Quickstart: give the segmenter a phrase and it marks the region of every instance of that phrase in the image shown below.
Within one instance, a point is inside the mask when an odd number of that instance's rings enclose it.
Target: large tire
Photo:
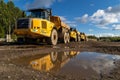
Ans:
[[[76,43],[78,39],[77,40],[77,36],[74,40]]]
[[[66,32],[65,31],[63,39],[65,44],[66,44],[68,39],[67,40],[68,37]]]
[[[80,39],[81,41],[79,34],[77,37],[77,41],[80,42]]]
[[[70,41],[70,37],[69,33],[65,32],[63,35],[63,37],[61,41],[66,44],[67,43],[71,42]]]
[[[48,38],[48,43],[52,45],[56,45],[58,41],[58,34],[56,29],[54,29],[51,31],[51,35],[49,39]]]
[[[71,34],[67,33],[67,43],[71,42],[70,41],[70,35]]]
[[[56,52],[51,52],[50,57],[52,62],[55,63],[56,62],[58,57],[58,53]]]

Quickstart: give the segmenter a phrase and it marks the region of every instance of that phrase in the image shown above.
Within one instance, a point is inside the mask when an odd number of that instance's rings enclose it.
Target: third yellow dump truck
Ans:
[[[75,29],[77,28],[72,28],[71,26],[70,31],[70,41],[80,42],[78,41],[82,40],[80,38],[80,32]]]
[[[33,41],[31,42],[40,41],[44,39],[48,44],[56,45],[59,42],[57,41],[61,42],[68,43],[70,39],[70,37],[69,33],[70,27],[68,25],[61,21],[60,17],[58,16],[53,16],[52,13],[51,9],[45,9],[39,8],[41,9],[31,9],[27,11],[30,12],[30,13],[28,17],[18,19],[16,25],[14,32],[17,36],[17,41],[20,42],[28,42]]]
[[[81,32],[80,35],[81,42],[82,41],[87,41],[87,35],[86,37],[85,33]]]

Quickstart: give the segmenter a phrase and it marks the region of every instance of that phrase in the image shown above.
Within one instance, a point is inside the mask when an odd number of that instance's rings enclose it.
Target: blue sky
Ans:
[[[120,0],[10,0],[13,1],[15,5],[23,10],[25,10],[29,8],[39,8],[43,7],[52,8],[53,12],[53,15],[57,15],[60,16],[63,21],[69,25],[73,27],[76,27],[80,32],[84,32],[89,35],[104,36],[120,36]],[[6,3],[9,0],[5,0]]]

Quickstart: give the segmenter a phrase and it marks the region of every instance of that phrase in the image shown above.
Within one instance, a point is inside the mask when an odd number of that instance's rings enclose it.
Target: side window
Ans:
[[[41,18],[44,19],[45,19],[45,12],[41,12]]]
[[[49,20],[49,18],[48,13],[44,11],[45,12],[41,12],[41,18]]]

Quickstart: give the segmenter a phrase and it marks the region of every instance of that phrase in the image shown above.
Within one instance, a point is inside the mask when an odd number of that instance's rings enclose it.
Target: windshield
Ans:
[[[40,18],[41,18],[45,19],[45,12],[32,11],[31,13],[31,17]]]
[[[40,18],[49,20],[49,16],[47,12],[45,11],[28,11],[27,13],[26,11],[27,17],[32,18]]]

